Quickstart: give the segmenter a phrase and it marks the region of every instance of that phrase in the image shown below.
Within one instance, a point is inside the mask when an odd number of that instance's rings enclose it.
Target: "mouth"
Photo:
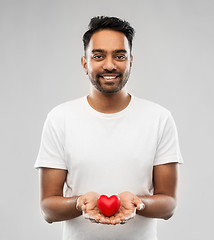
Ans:
[[[115,75],[100,75],[98,76],[106,80],[107,81],[111,81],[116,79],[122,75],[119,74]]]

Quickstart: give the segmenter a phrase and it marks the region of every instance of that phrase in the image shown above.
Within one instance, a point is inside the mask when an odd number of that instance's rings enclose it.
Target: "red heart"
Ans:
[[[100,196],[97,201],[97,205],[101,213],[106,216],[109,217],[113,215],[119,210],[120,206],[120,200],[118,196],[114,195],[113,195],[109,197],[105,195],[100,195]]]

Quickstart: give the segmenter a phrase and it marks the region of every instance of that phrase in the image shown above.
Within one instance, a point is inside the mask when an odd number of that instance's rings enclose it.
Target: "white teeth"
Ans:
[[[114,79],[118,76],[103,76],[104,79]]]

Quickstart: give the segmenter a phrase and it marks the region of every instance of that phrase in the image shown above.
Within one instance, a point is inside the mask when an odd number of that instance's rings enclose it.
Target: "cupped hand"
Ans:
[[[77,205],[77,209],[82,210],[83,212],[83,216],[87,219],[91,220],[91,222],[106,224],[110,224],[110,219],[101,214],[97,206],[97,199],[99,198],[99,194],[95,192],[89,192],[79,197],[78,200]]]
[[[120,223],[125,223],[129,220],[133,218],[136,214],[136,209],[138,210],[142,210],[145,206],[140,199],[135,195],[129,192],[123,192],[118,195],[118,196],[120,199],[121,205],[119,210],[115,215],[110,218],[112,224],[114,225]]]

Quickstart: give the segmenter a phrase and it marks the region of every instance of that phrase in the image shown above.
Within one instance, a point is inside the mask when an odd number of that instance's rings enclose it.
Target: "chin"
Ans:
[[[128,80],[128,78],[126,81],[122,81],[121,83],[121,81],[118,83],[111,83],[109,82],[106,87],[105,84],[107,83],[103,84],[99,81],[99,79],[96,80],[96,81],[92,79],[90,79],[92,84],[100,93],[107,94],[114,94],[118,92],[123,89],[126,84]]]
[[[120,87],[109,89],[103,88],[101,87],[96,89],[102,93],[109,94],[113,94],[119,92],[121,89],[122,91],[123,86],[120,86]]]

